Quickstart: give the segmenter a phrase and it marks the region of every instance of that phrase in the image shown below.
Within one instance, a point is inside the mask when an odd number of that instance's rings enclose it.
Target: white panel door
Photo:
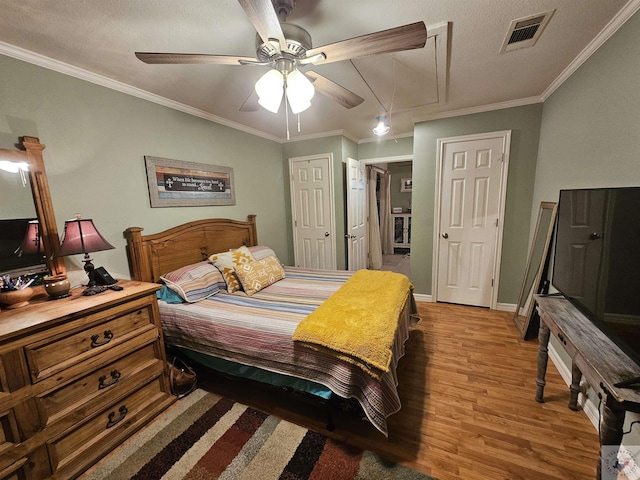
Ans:
[[[437,301],[488,307],[492,304],[497,247],[502,209],[502,195],[505,152],[505,139],[502,135],[494,137],[441,143],[441,169],[439,231],[437,269]]]
[[[347,197],[347,231],[345,235],[347,239],[348,269],[353,271],[368,268],[368,262],[367,221],[366,188],[366,181],[365,164],[355,159],[348,158],[347,161],[348,192]]]
[[[333,181],[332,154],[326,154],[318,156],[290,158],[292,211],[295,265],[306,268],[331,269],[336,269],[335,246],[334,194]]]

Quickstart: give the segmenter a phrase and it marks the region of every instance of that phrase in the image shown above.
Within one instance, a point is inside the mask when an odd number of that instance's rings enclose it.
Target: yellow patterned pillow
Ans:
[[[243,288],[237,277],[235,271],[239,265],[247,264],[256,260],[246,246],[243,246],[237,249],[233,249],[228,252],[217,253],[209,257],[209,261],[213,263],[223,275],[227,286],[227,290],[230,294]]]
[[[247,295],[252,295],[270,285],[284,278],[285,278],[285,271],[276,256],[267,256],[269,257],[246,264],[239,265],[236,269],[236,273]]]

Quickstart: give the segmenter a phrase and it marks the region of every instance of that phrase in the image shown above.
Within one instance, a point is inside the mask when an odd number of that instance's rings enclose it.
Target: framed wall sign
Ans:
[[[401,186],[400,191],[403,192],[411,192],[412,190],[412,178],[401,178]]]
[[[215,206],[224,205],[235,205],[235,187],[232,168],[149,156],[145,156],[145,162],[151,207]]]

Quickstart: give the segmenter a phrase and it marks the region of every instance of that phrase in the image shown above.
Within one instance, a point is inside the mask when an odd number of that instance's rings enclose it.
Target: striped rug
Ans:
[[[199,389],[178,402],[149,425],[131,438],[81,477],[85,480],[110,479],[189,479],[266,480],[271,479],[294,480],[330,480],[372,479],[435,480],[430,477],[403,466],[387,462],[374,454],[340,443],[322,435],[211,393]]]

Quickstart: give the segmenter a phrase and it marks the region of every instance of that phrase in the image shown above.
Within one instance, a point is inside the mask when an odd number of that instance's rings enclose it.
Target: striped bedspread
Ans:
[[[387,436],[386,418],[401,409],[397,390],[396,364],[404,354],[404,344],[408,337],[412,315],[417,314],[413,296],[409,295],[399,322],[390,369],[380,380],[376,380],[351,363],[340,360],[329,353],[305,348],[293,342],[292,335],[299,323],[342,285],[354,272],[309,270],[285,266],[286,278],[249,297],[241,291],[231,294],[224,292],[194,304],[170,304],[159,301],[165,343],[235,362],[260,368],[269,371],[305,379],[324,385],[341,397],[357,399],[371,423]]]

